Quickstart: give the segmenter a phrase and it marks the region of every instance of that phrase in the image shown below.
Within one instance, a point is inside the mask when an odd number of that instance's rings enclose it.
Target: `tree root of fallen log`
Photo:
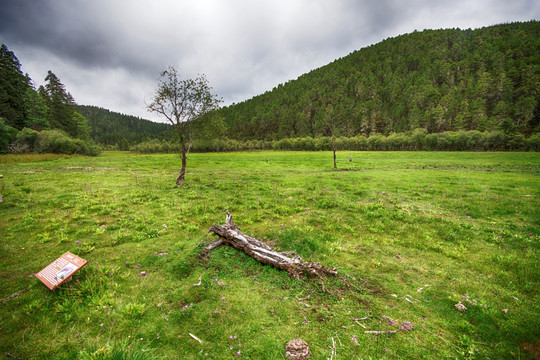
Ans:
[[[315,276],[320,278],[324,275],[337,275],[337,269],[324,267],[318,263],[306,262],[298,255],[294,251],[280,252],[276,252],[268,245],[258,240],[243,233],[234,223],[231,214],[227,211],[226,221],[224,225],[214,225],[208,230],[219,236],[218,240],[212,243],[203,249],[200,254],[200,259],[206,258],[209,252],[222,245],[228,245],[244,252],[261,263],[271,265],[277,268],[287,271],[291,277],[298,279],[305,275]]]

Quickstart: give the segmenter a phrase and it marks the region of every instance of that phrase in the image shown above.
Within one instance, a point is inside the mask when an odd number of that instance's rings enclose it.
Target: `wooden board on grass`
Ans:
[[[87,264],[87,260],[81,258],[69,252],[66,252],[61,256],[35,275],[42,282],[51,290],[53,290],[71,278],[71,276]]]

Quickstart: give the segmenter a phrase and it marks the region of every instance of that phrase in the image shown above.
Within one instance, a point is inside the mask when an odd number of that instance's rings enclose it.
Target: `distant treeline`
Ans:
[[[423,128],[429,133],[476,130],[481,132],[499,130],[505,120],[512,122],[518,132],[527,136],[540,131],[540,21],[504,24],[472,30],[466,29],[427,30],[398,36],[359,50],[244,102],[222,108],[218,113],[223,119],[224,135],[228,138],[239,140],[279,140],[287,138],[329,136],[333,135],[351,137],[362,135],[369,137],[374,133],[386,135]]]
[[[371,136],[358,135],[354,137],[339,137],[335,139],[337,150],[364,151],[540,151],[540,134],[536,134],[527,138],[519,133],[505,133],[501,131],[481,132],[475,130],[471,131],[446,132],[431,134],[427,134],[425,129],[416,129],[409,132],[388,135],[375,134]],[[232,139],[215,139],[211,141],[195,141],[190,150],[196,152],[224,152],[262,150],[322,151],[330,151],[332,139],[329,137],[303,138],[289,138],[271,141],[259,140],[240,141]],[[179,144],[163,140],[150,140],[131,147],[131,151],[141,153],[179,153]]]
[[[123,114],[94,106],[78,105],[77,108],[79,113],[86,117],[90,130],[90,135],[97,143],[108,146],[112,146],[120,150],[128,150],[130,146],[150,139],[170,139],[173,127],[169,124],[163,123],[158,123],[137,117]]]

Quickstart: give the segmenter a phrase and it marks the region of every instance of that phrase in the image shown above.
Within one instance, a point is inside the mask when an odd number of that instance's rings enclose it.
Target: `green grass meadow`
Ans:
[[[0,191],[4,199],[0,206],[0,295],[2,299],[27,288],[21,295],[0,303],[0,353],[30,359],[285,359],[285,343],[298,336],[309,343],[313,359],[350,359],[533,359],[540,354],[540,153],[405,152],[338,152],[338,170],[333,170],[331,152],[261,152],[189,154],[186,185],[178,189],[174,183],[180,164],[179,155],[139,155],[123,152],[107,152],[98,157],[34,156],[0,156]],[[199,251],[217,237],[207,232],[212,224],[223,224],[226,210],[230,211],[237,225],[247,234],[263,240],[281,251],[294,250],[303,257],[339,269],[339,277],[321,279],[292,279],[284,272],[257,262],[245,254],[226,246],[215,249],[204,263],[199,260]],[[68,250],[90,262],[70,281],[52,293],[33,275]],[[396,334],[366,335],[365,330],[398,330]],[[399,332],[400,323],[407,321],[414,323],[414,331]],[[460,301],[469,309],[463,313],[454,307]]]

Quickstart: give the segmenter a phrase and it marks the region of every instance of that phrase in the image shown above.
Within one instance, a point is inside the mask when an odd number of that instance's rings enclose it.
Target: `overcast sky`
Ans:
[[[169,0],[0,0],[0,40],[21,60],[23,72],[28,73],[37,85],[43,84],[47,71],[51,70],[59,77],[78,104],[95,105],[119,112],[159,121],[157,116],[146,111],[145,102],[150,103],[160,72],[170,65],[176,66],[184,77],[194,77],[198,74],[206,74],[215,94],[223,98],[225,105],[245,100],[357,50],[385,39],[416,30],[448,28],[476,28],[507,22],[540,19],[540,1],[536,0],[372,0]]]

